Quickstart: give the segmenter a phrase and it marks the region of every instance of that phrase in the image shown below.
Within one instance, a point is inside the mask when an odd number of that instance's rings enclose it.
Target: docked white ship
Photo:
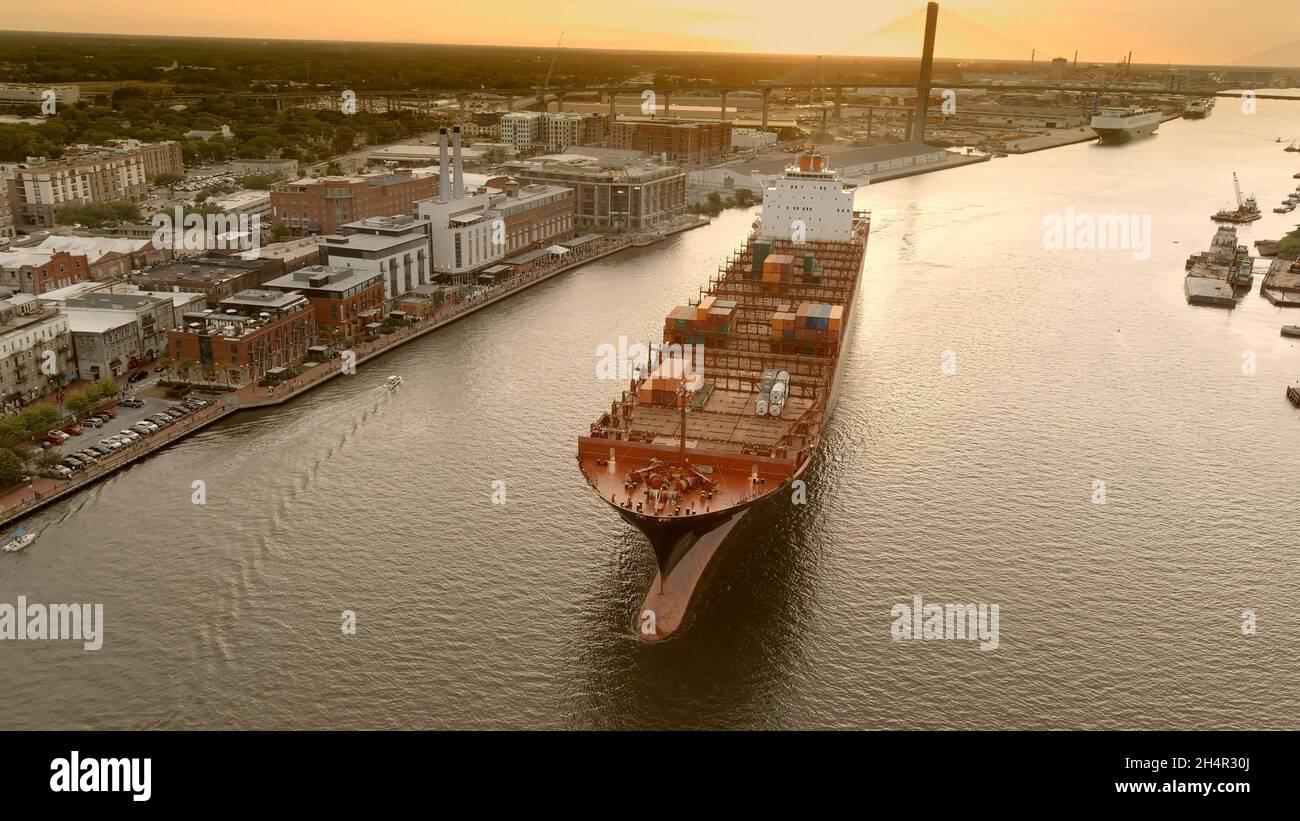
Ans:
[[[1119,108],[1101,108],[1092,119],[1090,125],[1102,142],[1124,142],[1154,133],[1162,121],[1163,113],[1161,109],[1154,107],[1139,107],[1134,106]]]

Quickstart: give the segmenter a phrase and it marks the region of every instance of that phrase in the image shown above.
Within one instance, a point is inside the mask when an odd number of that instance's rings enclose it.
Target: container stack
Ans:
[[[699,376],[687,373],[688,364],[684,359],[668,358],[660,361],[648,378],[642,381],[638,387],[638,403],[671,406],[677,405],[677,394],[685,382],[687,389],[698,388]]]
[[[769,242],[755,242],[753,245],[753,257],[749,279],[758,279],[763,270],[764,263],[766,258],[771,251],[772,247]]]
[[[830,356],[837,350],[843,323],[843,306],[823,303],[801,302],[792,312],[789,305],[781,304],[772,316],[770,339],[772,353]]]
[[[794,257],[789,254],[769,254],[764,258],[762,273],[762,279],[764,283],[774,284],[789,281],[794,271]]]
[[[771,324],[771,339],[775,342],[792,341],[794,337],[795,325],[797,318],[796,314],[789,304],[783,302],[772,315]]]
[[[803,273],[806,278],[816,281],[821,279],[822,269],[818,264],[813,254],[805,254],[803,258]]]
[[[666,342],[674,344],[709,344],[715,347],[725,347],[716,337],[731,335],[737,313],[737,302],[708,296],[697,306],[678,306],[672,310],[665,321],[664,338]]]

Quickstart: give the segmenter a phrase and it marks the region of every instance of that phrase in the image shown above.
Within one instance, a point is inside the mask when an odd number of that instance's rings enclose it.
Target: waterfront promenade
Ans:
[[[269,388],[247,385],[236,390],[208,396],[211,404],[129,447],[108,455],[67,481],[34,475],[28,484],[13,489],[0,497],[0,528],[7,527],[21,517],[77,492],[127,466],[240,410],[281,404],[342,374],[343,358],[335,357]],[[444,306],[429,316],[364,343],[353,350],[356,364],[361,364],[559,274],[642,243],[633,234],[602,238],[540,263],[506,282],[487,288],[472,298]],[[665,235],[708,224],[706,219],[691,223],[685,222],[664,231]]]

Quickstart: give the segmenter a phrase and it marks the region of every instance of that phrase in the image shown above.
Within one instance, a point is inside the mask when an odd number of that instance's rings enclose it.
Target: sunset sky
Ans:
[[[491,0],[446,4],[417,0],[368,0],[363,4],[325,0],[224,0],[210,4],[107,3],[87,0],[12,0],[0,21],[6,29],[147,34],[512,45],[552,47],[563,30],[565,47],[896,56],[917,54],[923,1],[911,0],[825,0],[809,7],[783,0],[546,0],[542,2]],[[941,5],[937,53],[942,57],[1028,57],[1031,47],[1052,56],[1071,57],[1076,49],[1083,61],[1115,62],[1132,48],[1135,62],[1227,64],[1300,38],[1300,14],[1295,0],[1254,0],[1246,13],[1225,13],[1225,0],[945,0]]]

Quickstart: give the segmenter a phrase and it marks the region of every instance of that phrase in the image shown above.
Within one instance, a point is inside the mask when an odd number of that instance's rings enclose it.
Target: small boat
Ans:
[[[37,538],[37,534],[33,533],[25,533],[20,530],[14,532],[14,538],[4,545],[1,549],[5,552],[11,553],[20,551],[32,543]]]
[[[1295,206],[1292,204],[1287,204],[1282,206],[1273,208],[1274,213],[1284,214],[1294,210]]]
[[[1281,331],[1281,335],[1287,337],[1300,338],[1300,326],[1289,325],[1287,326],[1282,326]]]
[[[386,380],[384,384],[385,387],[390,390],[396,389],[403,381],[401,376],[397,375],[390,375]]]
[[[1293,175],[1293,179],[1300,179],[1300,172],[1297,172],[1297,173]]]

